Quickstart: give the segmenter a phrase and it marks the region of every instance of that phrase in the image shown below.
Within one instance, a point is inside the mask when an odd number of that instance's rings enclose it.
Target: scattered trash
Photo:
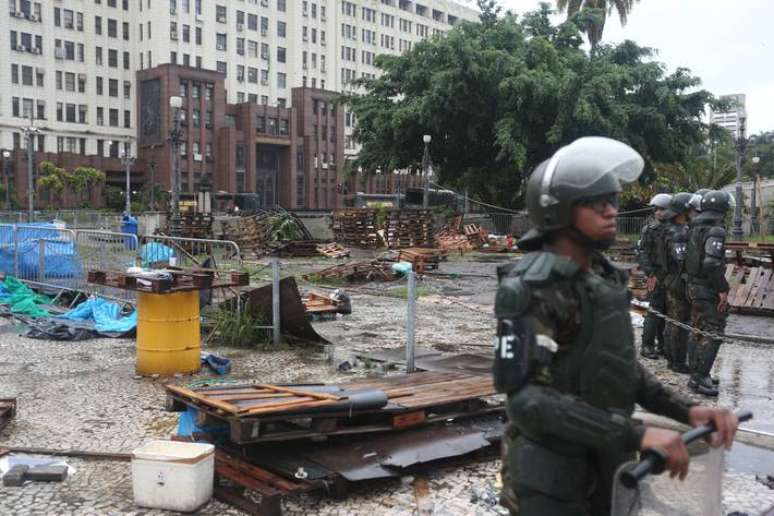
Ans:
[[[218,356],[210,352],[203,352],[201,354],[201,362],[203,366],[209,366],[215,373],[222,375],[230,373],[232,364],[230,359]]]

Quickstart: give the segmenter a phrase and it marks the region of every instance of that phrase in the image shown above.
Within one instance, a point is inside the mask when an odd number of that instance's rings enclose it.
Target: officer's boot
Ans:
[[[710,373],[719,349],[720,341],[713,339],[709,339],[702,348],[700,353],[697,352],[695,357],[697,361],[696,366],[693,370],[688,385],[694,392],[711,397],[716,397],[719,393],[717,386],[713,382]]]
[[[669,356],[666,347],[667,343],[665,333],[666,324],[664,320],[659,318],[658,320],[656,336],[656,351],[660,356],[668,358]]]
[[[646,358],[655,359],[659,357],[655,347],[656,336],[657,332],[658,320],[653,314],[647,314],[644,320],[642,338],[641,355]]]
[[[671,346],[672,350],[672,356],[671,369],[676,372],[681,373],[689,373],[691,371],[686,362],[687,354],[687,336],[684,330],[675,328],[672,332],[672,342]]]

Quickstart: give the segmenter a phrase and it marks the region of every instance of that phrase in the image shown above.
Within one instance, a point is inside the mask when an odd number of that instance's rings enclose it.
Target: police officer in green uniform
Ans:
[[[725,241],[726,233],[722,222],[730,204],[729,194],[721,191],[710,191],[702,197],[699,213],[691,224],[685,265],[688,279],[688,297],[691,303],[691,319],[693,328],[717,334],[723,333],[725,327],[728,307],[727,298],[729,286],[725,278]],[[718,396],[718,390],[710,375],[711,370],[720,347],[721,340],[693,333],[689,344],[691,375],[688,385],[693,391],[706,396]]]
[[[644,225],[642,229],[639,250],[639,259],[640,267],[647,277],[646,284],[650,307],[665,315],[667,311],[667,297],[665,285],[665,278],[667,271],[667,251],[664,242],[668,219],[667,212],[672,198],[671,194],[661,193],[653,197],[649,204],[655,208],[653,219]],[[652,359],[658,358],[663,351],[665,321],[650,312],[645,317],[643,328],[641,351],[642,356]]]
[[[700,407],[662,386],[637,360],[629,309],[630,298],[625,275],[599,253],[613,241],[616,233],[617,196],[623,182],[635,181],[643,169],[643,159],[627,145],[607,138],[582,138],[561,149],[534,171],[527,186],[527,207],[534,227],[518,244],[531,252],[517,262],[498,268],[499,286],[495,302],[497,332],[493,378],[498,391],[507,394],[508,429],[503,439],[503,502],[515,516],[597,516],[609,514],[614,473],[623,462],[633,458],[636,451],[654,446],[666,452],[669,473],[683,479],[687,472],[689,456],[677,432],[642,426],[631,418],[636,402],[649,410],[695,426],[712,420],[718,426],[712,445],[730,445],[737,423],[735,416],[726,409]]]
[[[694,194],[686,192],[681,192],[673,195],[665,215],[669,218],[665,232],[664,244],[667,250],[667,272],[664,279],[664,283],[667,296],[667,314],[670,318],[686,324],[690,324],[690,303],[687,298],[684,265],[687,248],[689,228],[687,222],[690,201]],[[665,352],[670,369],[679,373],[688,373],[689,369],[686,362],[687,354],[688,333],[683,329],[667,322],[664,333],[665,343]]]

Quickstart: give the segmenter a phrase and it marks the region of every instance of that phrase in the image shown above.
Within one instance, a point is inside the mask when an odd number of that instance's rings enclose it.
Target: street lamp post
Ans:
[[[424,150],[422,161],[422,172],[424,177],[423,198],[423,208],[426,209],[429,207],[429,168],[430,162],[429,149],[429,145],[431,141],[431,135],[423,134]]]
[[[736,149],[737,153],[736,160],[736,170],[737,174],[736,181],[736,204],[735,211],[733,235],[736,240],[743,240],[742,217],[743,196],[742,183],[742,169],[748,142],[745,135],[746,127],[746,117],[740,117],[738,135],[736,142]]]
[[[3,150],[3,166],[4,168],[3,173],[5,192],[5,209],[10,211],[10,179],[9,181],[10,176],[11,152],[7,150]]]
[[[761,157],[757,156],[752,157],[753,169],[753,180],[751,196],[751,219],[750,232],[751,236],[759,233],[759,224],[757,212],[757,197],[758,175],[758,165]]]
[[[180,146],[183,140],[183,136],[181,126],[181,111],[183,100],[181,96],[171,96],[169,99],[169,105],[174,111],[174,125],[170,133],[170,141],[172,144],[174,155],[174,165],[172,185],[172,212],[173,218],[179,217],[180,181],[181,177],[180,168]]]
[[[33,125],[33,118],[30,114],[30,125],[23,129],[25,136],[27,148],[27,155],[28,175],[27,179],[28,195],[28,222],[34,222],[34,182],[33,177],[34,169],[33,154],[34,136],[40,133],[39,129]]]
[[[124,148],[121,152],[120,158],[126,169],[126,196],[125,215],[130,216],[131,214],[131,189],[130,182],[131,166],[135,163],[135,158],[131,156],[129,144],[124,146]]]

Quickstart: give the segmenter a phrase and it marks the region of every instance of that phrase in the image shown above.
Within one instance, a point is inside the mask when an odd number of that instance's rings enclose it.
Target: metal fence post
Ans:
[[[45,239],[41,238],[38,240],[39,244],[38,271],[37,277],[39,282],[42,283],[45,281],[45,249],[46,243]]]
[[[416,278],[413,271],[407,272],[408,288],[408,302],[407,325],[406,363],[406,369],[409,374],[415,372],[415,335],[416,327],[415,323],[416,313]]]
[[[273,337],[273,342],[275,346],[279,346],[281,337],[280,326],[281,326],[280,315],[280,263],[278,257],[272,257],[272,315]]]

